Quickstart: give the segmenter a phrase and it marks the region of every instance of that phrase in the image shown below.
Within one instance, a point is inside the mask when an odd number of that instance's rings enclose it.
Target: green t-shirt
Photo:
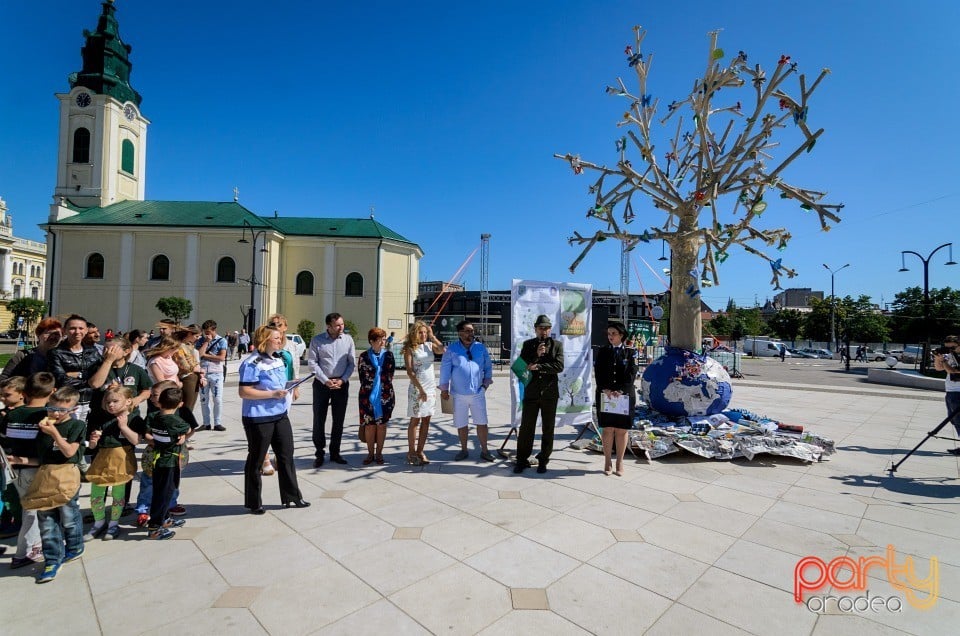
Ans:
[[[172,468],[179,464],[179,456],[182,450],[182,445],[177,443],[179,436],[187,433],[190,429],[188,424],[176,414],[168,414],[156,413],[148,422],[149,430],[154,440],[154,448],[157,453],[156,467]]]
[[[102,401],[106,388],[115,383],[130,389],[135,397],[144,391],[149,389],[154,385],[146,370],[133,363],[128,363],[119,367],[112,367],[108,373],[104,384],[101,388],[94,391],[91,400],[91,416],[95,413],[105,415],[107,420],[111,417],[102,409]],[[88,415],[88,422],[92,419]]]
[[[52,437],[40,431],[37,437],[37,448],[41,465],[52,464],[63,464],[68,463],[79,464],[84,450],[82,446],[70,457],[65,457],[62,453]],[[56,425],[56,429],[65,440],[69,443],[81,442],[85,440],[86,432],[86,425],[82,420],[70,419]]]
[[[37,445],[37,437],[39,433],[38,423],[45,417],[46,412],[44,407],[37,407],[19,406],[7,412],[0,423],[0,442],[7,453],[11,455],[33,458],[38,458]]]
[[[87,426],[87,434],[88,438],[93,431],[97,430],[101,430],[101,436],[96,449],[104,448],[127,447],[132,446],[130,442],[121,432],[116,417],[109,414],[104,411],[92,412],[88,415]],[[134,421],[140,419],[138,415],[128,414],[128,426],[133,429]],[[134,429],[134,432],[141,432]]]

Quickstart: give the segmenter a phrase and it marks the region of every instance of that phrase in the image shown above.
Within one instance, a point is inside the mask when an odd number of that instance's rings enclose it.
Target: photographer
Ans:
[[[945,337],[943,347],[935,351],[934,362],[935,369],[939,371],[945,371],[947,375],[945,381],[945,399],[948,415],[953,415],[951,420],[960,438],[960,337],[952,335]],[[960,456],[960,448],[955,448],[948,451],[952,454]]]

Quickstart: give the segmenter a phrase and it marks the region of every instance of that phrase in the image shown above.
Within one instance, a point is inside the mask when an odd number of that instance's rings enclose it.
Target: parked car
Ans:
[[[917,363],[922,355],[922,347],[918,346],[907,346],[902,350],[897,350],[898,353],[894,356],[902,363],[913,364]],[[887,352],[891,354],[894,352]]]
[[[827,349],[813,348],[805,348],[800,351],[806,355],[803,357],[808,357],[822,359],[833,359],[833,353]]]
[[[306,354],[306,345],[299,334],[290,334],[286,334],[286,339],[294,343],[297,358],[303,360]]]
[[[781,347],[786,347],[781,342],[764,338],[745,338],[743,342],[743,350],[744,354],[759,357],[780,357]],[[786,356],[789,358],[790,354],[788,350]]]
[[[804,358],[817,358],[818,356],[808,353],[804,350],[793,348],[788,348],[787,350],[789,354],[793,357]]]

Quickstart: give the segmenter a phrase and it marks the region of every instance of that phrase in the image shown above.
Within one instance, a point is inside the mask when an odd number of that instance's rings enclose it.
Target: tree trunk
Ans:
[[[700,278],[698,258],[700,243],[700,237],[696,229],[697,224],[696,213],[681,215],[680,229],[670,242],[671,252],[670,337],[670,346],[691,350],[699,350],[702,345]]]

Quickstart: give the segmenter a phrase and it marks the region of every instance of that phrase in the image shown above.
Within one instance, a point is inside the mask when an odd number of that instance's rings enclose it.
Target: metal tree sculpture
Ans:
[[[753,226],[767,207],[765,193],[779,193],[779,198],[795,200],[803,210],[817,212],[822,229],[827,232],[843,205],[819,203],[826,193],[787,184],[780,175],[801,153],[810,151],[824,129],[813,132],[807,127],[808,99],[830,70],[824,68],[809,88],[804,75],[798,75],[799,98],[790,97],[782,88],[787,79],[797,74],[797,64],[783,54],[769,78],[759,65],[750,68],[743,50],[726,66],[720,65],[725,53],[717,45],[718,32],[709,32],[710,46],[706,70],[685,99],[669,103],[661,127],[675,117],[677,128],[671,130],[667,151],[657,156],[652,131],[659,102],[647,92],[648,75],[653,56],[640,52],[646,32],[634,26],[636,44],[625,49],[629,66],[636,71],[639,95],[630,94],[621,78],[605,92],[628,99],[630,106],[617,126],[630,128],[614,144],[620,156],[615,168],[593,164],[570,154],[554,156],[568,161],[576,175],[592,169],[601,174],[590,190],[596,201],[586,214],[606,225],[590,237],[575,232],[568,242],[586,246],[570,268],[572,273],[597,242],[612,239],[623,241],[628,249],[640,242],[663,239],[671,246],[670,331],[671,345],[697,351],[701,345],[700,288],[719,283],[717,266],[725,261],[734,245],[769,262],[772,272],[772,285],[780,290],[780,276],[794,277],[796,272],[749,243],[759,242],[783,252],[791,236],[785,228],[759,229]],[[638,193],[651,199],[654,206],[668,215],[662,226],[648,226],[638,233],[626,229],[634,220],[633,197]],[[766,165],[779,143],[772,140],[773,132],[791,122],[802,131],[803,141],[772,170]],[[724,105],[715,105],[720,90],[753,87],[750,103],[737,101],[731,90],[723,93],[730,100]],[[722,135],[715,135],[710,122],[722,122]],[[682,115],[688,108],[692,115],[687,122]]]

